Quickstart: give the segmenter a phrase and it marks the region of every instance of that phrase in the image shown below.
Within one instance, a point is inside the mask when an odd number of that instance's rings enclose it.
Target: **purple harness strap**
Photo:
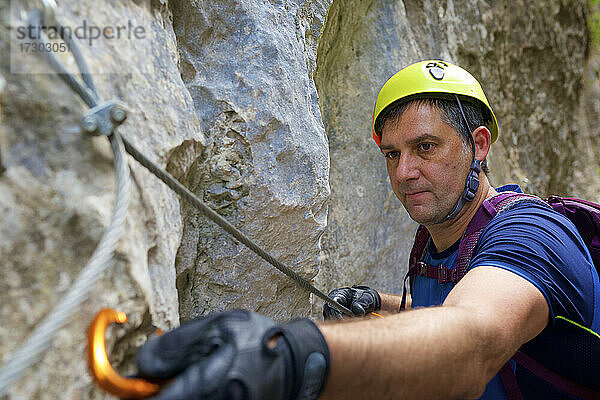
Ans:
[[[412,249],[409,258],[409,269],[403,281],[403,291],[400,311],[404,310],[406,305],[406,281],[409,277],[411,289],[414,278],[414,276],[418,274],[418,267],[417,265],[424,256],[424,252],[430,237],[429,231],[422,225],[418,227]]]
[[[523,352],[519,351],[511,358],[521,366],[540,378],[548,382],[557,388],[569,394],[577,397],[583,400],[587,400],[600,399],[600,392],[585,387],[563,377],[538,362]],[[502,368],[499,374],[506,391],[509,400],[523,400],[522,394],[518,386],[517,380],[508,362]]]
[[[498,374],[506,391],[509,400],[524,400],[517,381],[511,366],[510,362],[507,362],[500,370]]]

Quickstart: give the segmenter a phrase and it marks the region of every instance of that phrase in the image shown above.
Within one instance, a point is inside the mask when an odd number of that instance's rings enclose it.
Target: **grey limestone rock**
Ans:
[[[327,141],[321,120],[312,73],[315,61],[315,45],[326,7],[318,2],[271,1],[197,2],[174,1],[170,3],[180,56],[183,80],[194,100],[199,121],[207,137],[206,159],[198,159],[185,175],[184,180],[199,196],[257,243],[309,280],[317,274],[320,236],[326,224],[327,211],[329,160]],[[278,318],[306,315],[309,309],[309,296],[283,275],[188,206],[182,206],[184,229],[177,260],[181,318],[188,318],[227,308],[250,308]]]
[[[0,98],[2,114],[0,126],[0,208],[2,212],[0,250],[0,288],[3,294],[0,309],[0,363],[4,362],[64,294],[89,258],[109,221],[115,190],[112,156],[106,137],[85,137],[79,128],[79,121],[85,109],[82,103],[56,75],[48,74],[49,65],[35,54],[16,51],[11,53],[12,61],[20,70],[10,71],[9,46],[14,45],[8,31],[8,5],[2,5],[1,70],[5,83]],[[114,307],[129,313],[130,319],[126,327],[110,330],[109,339],[114,363],[131,372],[131,353],[152,330],[152,324],[168,329],[178,325],[179,319],[174,262],[182,231],[179,203],[175,195],[140,166],[130,161],[134,188],[124,233],[118,247],[115,266],[95,285],[90,297],[71,318],[40,362],[9,390],[8,398],[44,399],[98,397],[87,371],[85,354],[87,326],[100,307]],[[176,63],[177,51],[167,8],[147,2],[107,4],[89,1],[60,2],[58,16],[64,24],[78,24],[83,19],[100,26],[128,19],[143,25],[152,39],[130,47],[119,47],[109,42],[83,50],[102,99],[123,101],[130,113],[120,132],[159,164],[166,165],[171,152],[184,143],[192,142],[203,148],[205,140],[194,112],[193,101],[185,89]],[[173,168],[185,168],[183,159],[175,163]]]

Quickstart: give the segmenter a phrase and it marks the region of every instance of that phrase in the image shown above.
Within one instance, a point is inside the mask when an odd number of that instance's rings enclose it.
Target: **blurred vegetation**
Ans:
[[[589,10],[588,23],[592,44],[593,46],[598,47],[600,44],[600,0],[589,0]]]

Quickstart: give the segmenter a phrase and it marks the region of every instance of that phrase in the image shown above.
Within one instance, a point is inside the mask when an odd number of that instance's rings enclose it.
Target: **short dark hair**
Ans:
[[[456,99],[448,98],[443,98],[419,97],[407,100],[405,99],[398,100],[385,108],[378,116],[375,122],[374,129],[377,135],[381,137],[383,128],[387,121],[397,121],[408,108],[412,105],[427,105],[435,107],[441,111],[443,121],[453,128],[459,135],[469,150],[472,150],[470,141],[471,132],[470,127],[474,129],[480,126],[484,126],[489,129],[491,119],[488,112],[482,110],[481,106],[469,98],[464,96],[460,96],[460,101],[466,118],[469,123],[469,127],[466,124]],[[482,162],[482,170],[487,175],[489,171],[486,158]]]

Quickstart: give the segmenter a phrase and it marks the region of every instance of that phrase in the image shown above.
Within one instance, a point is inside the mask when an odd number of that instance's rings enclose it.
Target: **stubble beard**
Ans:
[[[426,213],[419,213],[409,207],[404,202],[404,206],[412,220],[422,225],[427,227],[441,224],[447,221],[446,217],[454,207],[459,198],[453,201],[451,198],[444,199],[445,201],[440,200],[434,193],[434,199],[428,206],[420,206],[428,208]]]

